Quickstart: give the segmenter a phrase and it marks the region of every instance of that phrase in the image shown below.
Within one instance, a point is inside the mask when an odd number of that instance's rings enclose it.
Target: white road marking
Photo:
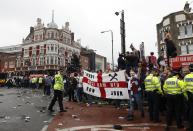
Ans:
[[[135,127],[139,129],[140,127],[141,131],[146,131],[146,129],[151,129],[148,127],[154,127],[159,126],[163,127],[167,126],[165,124],[161,124],[147,123],[140,123],[136,124],[137,123],[133,124],[119,124],[123,127],[130,127],[128,128],[133,127]],[[74,127],[61,129],[57,129],[57,131],[75,131],[84,129],[88,129],[103,128],[113,128],[113,125],[111,124],[107,124],[109,125],[97,125],[83,126]]]
[[[46,131],[48,127],[48,125],[44,125],[44,127],[40,130],[42,131]]]
[[[44,127],[40,130],[43,131],[47,131],[48,125],[44,125]],[[51,118],[46,122],[50,123],[52,120],[52,118]]]

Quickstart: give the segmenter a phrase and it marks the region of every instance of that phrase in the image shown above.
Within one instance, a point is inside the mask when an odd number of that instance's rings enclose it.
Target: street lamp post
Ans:
[[[106,30],[108,31],[103,31],[100,33],[111,32],[111,36],[112,44],[112,69],[114,72],[114,61],[113,48],[113,31],[111,30]]]
[[[123,11],[117,12],[114,13],[118,16],[120,12],[121,12],[120,26],[121,42],[121,53],[125,54],[125,35],[126,37],[125,32],[125,28],[124,15],[124,10],[121,10]]]

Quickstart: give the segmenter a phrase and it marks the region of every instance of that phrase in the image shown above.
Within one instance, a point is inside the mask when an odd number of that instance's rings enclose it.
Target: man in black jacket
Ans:
[[[172,58],[177,56],[177,49],[175,45],[171,39],[171,36],[169,32],[168,31],[164,32],[166,33],[165,44],[166,42],[167,53],[168,57],[171,57]]]

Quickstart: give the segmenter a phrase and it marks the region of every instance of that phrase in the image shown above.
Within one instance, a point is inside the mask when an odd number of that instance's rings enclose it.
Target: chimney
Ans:
[[[187,1],[184,7],[184,12],[186,13],[190,13],[191,9],[189,6],[191,5],[187,2],[189,1]]]

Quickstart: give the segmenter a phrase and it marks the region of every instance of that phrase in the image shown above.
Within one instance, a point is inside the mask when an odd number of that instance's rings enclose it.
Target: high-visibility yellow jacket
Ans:
[[[37,78],[35,77],[32,78],[32,82],[34,85],[37,81]]]
[[[152,75],[154,74],[149,74],[145,79],[145,90],[148,92],[157,90],[156,91],[161,94],[162,93],[161,88],[161,84],[159,78],[155,76]]]
[[[40,85],[41,84],[43,83],[43,78],[41,76],[38,81]]]
[[[59,90],[63,91],[64,89],[64,87],[63,78],[61,74],[57,74],[56,73],[55,78],[54,90]]]
[[[193,73],[189,73],[191,74],[187,74],[184,78],[184,92],[189,92],[193,93]]]
[[[178,94],[182,94],[183,92],[184,84],[182,80],[180,80],[175,76],[172,77],[167,79],[164,84],[163,89],[166,94],[177,95]]]

